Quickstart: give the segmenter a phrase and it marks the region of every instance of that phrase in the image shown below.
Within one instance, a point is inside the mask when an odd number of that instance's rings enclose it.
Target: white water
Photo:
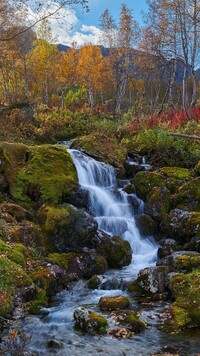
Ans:
[[[130,197],[134,197],[135,201],[137,199],[140,210],[139,212],[142,213],[142,202],[133,194],[128,194],[120,188],[117,188],[117,182],[114,168],[106,163],[96,161],[96,160],[79,151],[73,149],[68,151],[70,153],[77,170],[79,183],[82,188],[88,191],[89,197],[89,213],[94,216],[98,223],[99,229],[103,230],[112,236],[117,235],[130,242],[133,253],[131,268],[137,270],[147,267],[155,263],[157,254],[157,248],[152,237],[146,238],[142,238],[138,229],[135,223],[133,208],[130,203]]]

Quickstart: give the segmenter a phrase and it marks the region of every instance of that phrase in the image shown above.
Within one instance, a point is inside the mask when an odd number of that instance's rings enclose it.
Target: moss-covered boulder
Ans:
[[[200,254],[196,252],[192,251],[177,251],[175,252],[174,252],[170,255],[165,257],[159,261],[157,262],[157,266],[164,266],[167,268],[168,272],[189,272],[193,270],[193,269],[200,268]]]
[[[46,233],[50,240],[54,250],[56,252],[62,253],[79,250],[84,247],[93,247],[93,239],[97,231],[98,226],[96,221],[90,215],[83,211],[78,209],[71,205],[67,204],[63,204],[56,206],[50,205],[46,205],[42,206],[38,213],[38,218],[44,232]]]
[[[154,219],[159,222],[161,222],[166,216],[170,209],[170,201],[171,195],[169,190],[165,187],[156,187],[151,190],[151,191],[149,195],[147,203],[145,205],[145,213],[149,215]]]
[[[145,237],[147,236],[151,236],[157,233],[158,226],[157,222],[154,221],[149,215],[145,214],[139,214],[141,215],[136,215],[135,218],[136,224],[139,230],[141,235]]]
[[[110,268],[121,268],[130,264],[132,259],[132,250],[129,242],[124,240],[121,238],[117,236],[113,236],[112,238],[109,237],[104,234],[104,235],[99,238],[95,243],[95,247],[97,252],[105,258]]]
[[[129,297],[121,296],[108,296],[106,297],[101,297],[99,301],[98,305],[101,310],[113,310],[122,309],[126,309],[130,306],[130,302],[128,298]]]
[[[192,179],[192,175],[190,170],[186,168],[176,167],[163,167],[158,170],[159,174],[160,173],[164,176],[166,183],[167,188],[173,193],[176,193],[178,188],[186,182],[190,181]]]
[[[161,228],[162,233],[168,238],[172,238],[181,243],[188,242],[190,241],[192,237],[199,236],[200,234],[200,213],[196,212],[191,212],[179,209],[175,209],[170,211],[166,218],[162,223]]]
[[[129,330],[133,332],[138,333],[144,330],[146,327],[145,323],[141,320],[139,318],[136,312],[132,310],[117,310],[119,311],[114,311],[112,314],[114,321],[121,325],[125,325]]]
[[[112,137],[112,138],[102,134],[90,134],[92,135],[83,136],[78,138],[73,141],[73,148],[76,148],[82,150],[91,156],[97,159],[105,161],[116,167],[121,168],[124,166],[127,154],[126,148],[117,142],[116,138]]]
[[[169,288],[175,301],[171,307],[168,312],[168,317],[165,322],[164,328],[170,331],[179,331],[185,328],[198,327],[200,326],[200,295],[199,291],[200,281],[200,269],[196,269],[190,273],[184,274],[176,274],[172,276],[169,284]]]
[[[130,284],[129,289],[129,291],[140,298],[141,297],[145,299],[156,300],[165,300],[168,295],[166,287],[166,283],[168,270],[167,267],[163,266],[158,266],[154,267],[148,267],[140,271],[136,280]]]
[[[86,248],[83,252],[77,255],[72,261],[69,269],[68,272],[77,275],[79,279],[80,278],[90,279],[93,275],[100,274],[104,274],[107,269],[108,269],[108,265],[106,259],[102,256],[96,253],[95,250],[90,250]]]
[[[26,286],[30,286],[32,284],[32,280],[30,278],[23,270],[19,264],[17,264],[6,257],[4,256],[0,256],[0,315],[3,316],[8,312],[11,311],[13,298],[18,289]]]
[[[73,163],[71,157],[64,147],[56,145],[54,146],[49,145],[28,147],[26,145],[14,143],[0,143],[0,158],[2,162],[2,173],[4,176],[7,183],[9,192],[15,200],[28,207],[33,203],[41,204],[45,202],[58,203],[66,199],[77,185],[77,176],[74,164]]]
[[[200,177],[197,177],[186,183],[179,188],[177,194],[175,195],[173,203],[177,208],[189,210],[194,211],[199,211],[200,213]]]
[[[151,172],[145,171],[143,172],[138,172],[134,178],[133,181],[136,191],[136,192],[140,198],[144,199],[146,202],[147,198],[148,200],[149,194],[154,187],[163,187],[166,185],[164,177],[159,173],[155,172]]]
[[[84,332],[91,334],[100,334],[105,332],[107,325],[107,320],[102,316],[94,312],[81,307],[74,310],[75,327],[78,329],[82,330]]]

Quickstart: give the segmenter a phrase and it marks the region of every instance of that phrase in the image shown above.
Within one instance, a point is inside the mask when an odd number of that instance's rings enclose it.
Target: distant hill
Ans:
[[[66,52],[70,47],[66,45],[60,44],[58,44],[57,47],[59,51]]]

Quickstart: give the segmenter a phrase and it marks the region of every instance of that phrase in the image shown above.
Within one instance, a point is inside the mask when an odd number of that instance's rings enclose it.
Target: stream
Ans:
[[[130,265],[120,270],[109,270],[103,277],[103,282],[99,289],[91,290],[87,288],[87,281],[73,282],[69,289],[57,294],[50,306],[43,309],[40,315],[27,317],[23,322],[23,330],[32,337],[28,349],[36,355],[47,355],[74,356],[78,355],[143,356],[149,356],[155,353],[164,353],[170,345],[176,347],[175,352],[181,356],[190,356],[198,353],[199,339],[200,334],[192,330],[192,338],[189,331],[176,335],[169,335],[159,330],[158,326],[160,322],[159,316],[169,305],[165,302],[156,302],[138,306],[137,302],[126,290],[127,282],[132,281],[136,278],[138,271],[146,267],[155,265],[157,257],[157,245],[152,236],[144,239],[136,226],[134,216],[143,212],[143,202],[134,194],[128,194],[122,189],[128,182],[120,182],[120,188],[117,182],[114,168],[107,164],[96,160],[77,150],[69,150],[71,156],[76,167],[81,188],[88,192],[89,202],[89,213],[97,220],[99,228],[112,236],[116,235],[120,236],[131,244],[133,255],[132,261]],[[100,297],[122,295],[128,296],[131,301],[131,309],[139,310],[141,319],[146,321],[148,326],[142,333],[134,335],[131,339],[117,339],[107,335],[91,336],[74,330],[74,324],[73,313],[74,309],[80,306],[85,306],[99,313],[97,305]],[[111,317],[109,317],[109,327],[115,327]],[[51,340],[56,341],[52,348]]]

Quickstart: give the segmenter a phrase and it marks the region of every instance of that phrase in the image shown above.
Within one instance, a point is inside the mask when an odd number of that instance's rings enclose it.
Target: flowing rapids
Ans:
[[[77,150],[69,150],[77,170],[79,182],[80,186],[88,192],[89,196],[89,213],[95,217],[98,223],[99,228],[111,235],[117,235],[122,237],[123,239],[128,240],[132,248],[133,254],[132,264],[126,270],[132,271],[137,271],[156,262],[157,248],[151,236],[149,239],[142,239],[135,223],[134,214],[143,212],[143,202],[137,198],[135,194],[128,194],[120,188],[118,190],[114,167],[111,166],[102,162],[99,162]],[[135,210],[131,204],[132,200],[135,204]]]
[[[135,223],[134,215],[143,213],[143,202],[133,194],[127,194],[122,188],[118,188],[114,169],[109,165],[95,160],[76,150],[69,150],[77,170],[80,187],[88,192],[89,202],[89,213],[94,216],[98,223],[100,229],[111,235],[118,235],[130,242],[133,252],[132,264],[121,270],[111,270],[105,274],[102,289],[88,290],[86,281],[75,282],[69,289],[58,294],[49,308],[44,308],[41,315],[27,318],[23,323],[22,327],[31,338],[29,349],[36,355],[79,356],[95,355],[124,356],[149,356],[155,353],[159,353],[165,345],[175,343],[180,346],[181,356],[195,355],[199,334],[190,339],[190,335],[180,336],[168,335],[158,330],[159,318],[159,313],[164,311],[167,305],[162,303],[156,303],[144,306],[140,317],[148,322],[148,329],[130,339],[120,340],[105,335],[97,336],[85,335],[74,330],[73,310],[80,306],[85,306],[92,310],[99,312],[97,304],[101,296],[128,295],[131,300],[131,308],[139,308],[135,300],[125,291],[123,281],[133,280],[140,269],[156,264],[157,247],[152,237],[146,238],[141,237]],[[54,348],[49,347],[49,341],[55,340],[58,346]],[[110,317],[110,325],[112,328],[112,321]]]

